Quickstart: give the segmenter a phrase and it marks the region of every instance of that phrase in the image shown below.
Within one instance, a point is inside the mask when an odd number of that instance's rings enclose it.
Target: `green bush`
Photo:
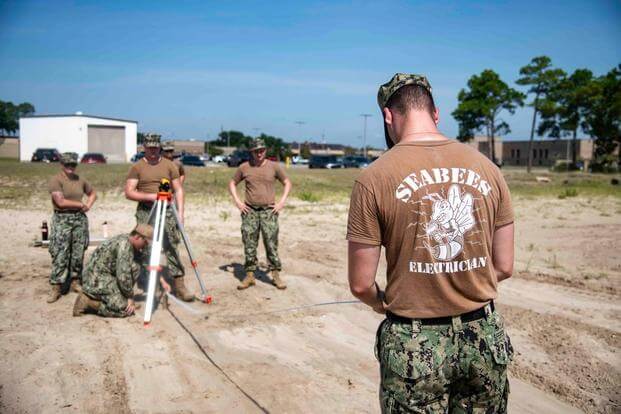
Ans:
[[[298,198],[303,201],[312,202],[316,202],[320,201],[320,196],[310,191],[303,191],[298,194]]]
[[[551,167],[551,171],[558,172],[577,171],[581,169],[570,161],[562,160],[558,160],[555,164],[555,165]]]
[[[563,199],[571,197],[576,197],[578,194],[578,192],[576,188],[566,188],[559,194],[558,198],[561,199]]]

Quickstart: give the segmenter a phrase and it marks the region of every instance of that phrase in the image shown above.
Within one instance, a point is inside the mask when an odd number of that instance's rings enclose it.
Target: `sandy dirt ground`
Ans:
[[[230,204],[189,200],[185,221],[214,303],[210,305],[191,303],[192,312],[173,302],[156,310],[151,327],[142,327],[142,307],[134,318],[104,319],[90,315],[75,319],[70,314],[76,294],[70,293],[54,304],[45,304],[51,260],[46,249],[29,247],[43,220],[50,218],[47,207],[32,206],[17,210],[0,210],[0,412],[5,413],[202,413],[206,412],[339,413],[377,413],[378,368],[373,353],[374,334],[381,317],[359,304],[335,304],[297,309],[309,304],[353,300],[347,288],[345,242],[346,204],[330,205],[293,202],[281,217],[281,253],[288,290],[278,291],[262,273],[257,286],[239,293],[235,287],[243,273],[239,215]],[[516,200],[517,228],[517,259],[515,276],[501,285],[498,306],[505,315],[516,353],[511,371],[511,413],[612,413],[621,411],[621,256],[621,204],[615,199],[588,200],[577,198],[561,200]],[[115,195],[104,195],[89,214],[92,237],[101,237],[102,222],[108,221],[111,234],[128,231],[134,222],[132,204]],[[190,288],[198,290],[196,280],[188,277]],[[378,278],[384,283],[383,264]]]

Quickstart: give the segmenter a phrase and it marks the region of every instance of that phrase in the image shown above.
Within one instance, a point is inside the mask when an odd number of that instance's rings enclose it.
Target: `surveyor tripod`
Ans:
[[[158,275],[162,270],[160,263],[161,254],[165,232],[165,227],[167,208],[171,208],[176,225],[180,232],[189,257],[191,264],[200,287],[201,294],[196,298],[202,302],[209,304],[213,299],[208,295],[198,271],[197,264],[189,240],[179,216],[173,199],[170,180],[162,179],[158,190],[156,201],[153,205],[147,223],[150,223],[153,216],[155,216],[155,220],[153,226],[153,239],[151,245],[149,264],[147,268],[149,272],[149,278],[144,322],[145,326],[149,325],[152,314],[156,287],[158,280]]]

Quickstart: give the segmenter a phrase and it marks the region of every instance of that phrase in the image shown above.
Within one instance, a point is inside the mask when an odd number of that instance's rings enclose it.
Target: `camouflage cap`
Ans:
[[[250,144],[249,150],[252,151],[264,148],[266,148],[265,144],[263,139],[259,138],[256,138],[252,140]]]
[[[162,144],[162,150],[165,151],[174,151],[175,147],[174,148],[174,143],[171,141],[164,141]]]
[[[145,224],[137,224],[133,231],[139,234],[144,237],[148,240],[152,240],[153,236],[153,228],[151,225]]]
[[[149,133],[147,134],[146,134],[143,142],[143,146],[146,147],[160,147],[160,135]]]
[[[60,160],[61,164],[65,165],[68,164],[77,164],[78,162],[78,154],[74,152],[66,152],[61,154]]]
[[[402,87],[408,85],[417,85],[426,89],[431,95],[432,91],[430,83],[424,75],[414,74],[396,73],[388,82],[380,86],[377,95],[377,99],[381,112],[386,105],[393,94]],[[393,147],[394,143],[390,137],[385,122],[384,123],[384,128],[386,145],[389,149]]]
[[[425,75],[397,73],[392,77],[390,81],[380,86],[378,91],[377,100],[381,110],[383,109],[392,95],[403,86],[410,85],[416,85],[426,88],[431,94],[432,88]]]

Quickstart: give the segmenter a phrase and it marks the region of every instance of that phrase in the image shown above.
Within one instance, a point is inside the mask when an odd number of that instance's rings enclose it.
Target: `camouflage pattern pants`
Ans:
[[[88,293],[86,294],[93,299],[101,301],[97,314],[104,317],[118,317],[120,318],[128,316],[125,310],[128,304],[128,300],[121,292],[115,280],[111,280],[111,283],[107,284],[106,294],[95,295]]]
[[[491,312],[487,317],[475,321],[463,323],[459,317],[452,318],[453,323],[448,325],[422,325],[418,319],[408,323],[384,320],[378,329],[375,353],[380,363],[381,384],[380,389],[380,402],[382,413],[506,413],[509,390],[507,367],[514,353],[509,339],[505,332],[503,319],[499,313]]]
[[[262,236],[269,264],[269,270],[276,270],[280,271],[282,267],[281,262],[278,256],[278,234],[279,230],[278,219],[278,215],[273,213],[271,208],[263,209],[251,209],[248,213],[242,214],[242,223],[241,227],[242,239],[244,246],[245,262],[244,267],[246,271],[255,271],[257,267],[257,251],[260,233]]]
[[[166,258],[168,273],[170,277],[182,277],[185,273],[184,267],[181,262],[178,251],[178,247],[181,237],[177,227],[172,209],[169,206],[167,209],[163,244],[162,249]],[[150,223],[147,223],[151,209],[151,206],[139,202],[135,216],[138,223],[145,223],[153,225],[155,220],[155,211]],[[150,256],[150,250],[145,256],[145,261],[144,266],[148,265],[148,261]]]
[[[81,212],[76,213],[54,213],[51,222],[50,242],[48,249],[52,258],[52,268],[50,279],[50,284],[64,284],[69,274],[72,279],[81,279],[82,274],[84,254],[89,244],[89,232],[87,216]]]

